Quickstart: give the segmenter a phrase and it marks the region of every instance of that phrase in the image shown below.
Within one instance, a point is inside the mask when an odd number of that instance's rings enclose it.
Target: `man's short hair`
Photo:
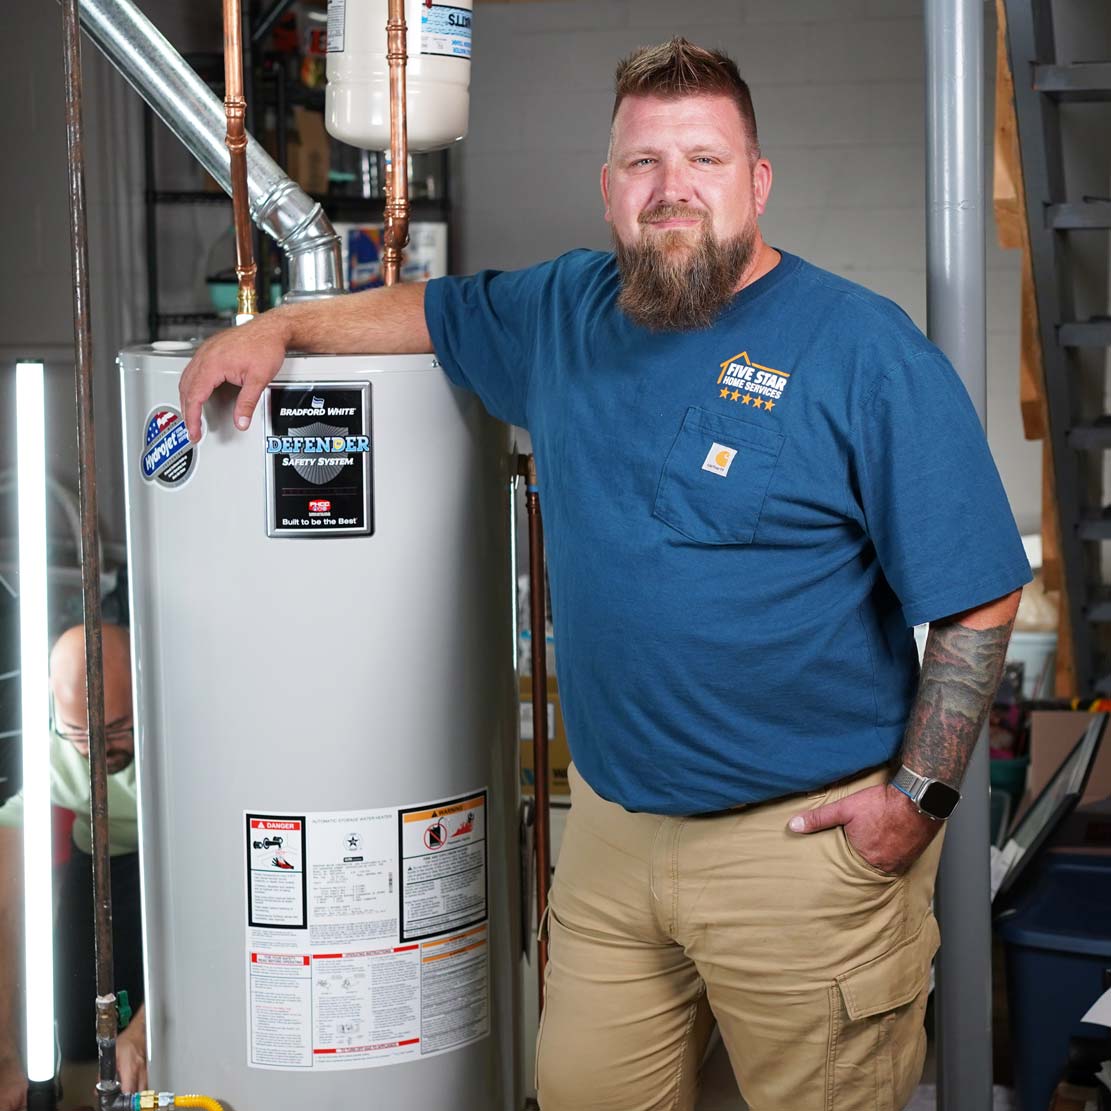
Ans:
[[[756,119],[749,87],[740,75],[736,63],[722,51],[704,49],[681,37],[675,37],[666,43],[638,49],[619,62],[615,76],[615,98],[611,124],[623,99],[631,95],[646,95],[673,98],[694,95],[723,95],[732,98],[740,113],[751,161],[760,157]]]

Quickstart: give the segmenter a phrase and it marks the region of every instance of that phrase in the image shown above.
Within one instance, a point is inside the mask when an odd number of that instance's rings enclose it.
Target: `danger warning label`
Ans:
[[[247,814],[248,902],[248,921],[250,926],[283,929],[302,929],[306,922],[306,895],[304,861],[304,817],[278,818]]]

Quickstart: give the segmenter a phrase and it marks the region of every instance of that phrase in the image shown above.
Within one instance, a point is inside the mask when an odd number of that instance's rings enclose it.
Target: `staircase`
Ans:
[[[1060,586],[1062,607],[1061,654],[1073,672],[1063,680],[1058,668],[1058,694],[1111,693],[1111,550],[1101,546],[1111,539],[1111,505],[1104,491],[1111,449],[1111,411],[1106,383],[1107,350],[1111,345],[1111,316],[1107,316],[1107,246],[1111,217],[1111,61],[1111,13],[1089,5],[1095,25],[1085,47],[1098,59],[1061,61],[1053,15],[1077,19],[1079,0],[1000,0],[999,11],[1004,11],[1021,169],[1017,197],[1024,198],[1025,226],[1022,230],[1032,279],[1032,328],[1040,339],[1041,371],[1037,385],[1042,398],[1047,470],[1052,486],[1043,508],[1057,526],[1047,544],[1046,586]],[[1099,135],[1107,165],[1100,196],[1073,192],[1066,169],[1080,155],[1098,157]],[[1090,263],[1100,253],[1091,239],[1080,245],[1079,237],[1102,236],[1103,269]],[[1090,302],[1082,315],[1076,305]]]

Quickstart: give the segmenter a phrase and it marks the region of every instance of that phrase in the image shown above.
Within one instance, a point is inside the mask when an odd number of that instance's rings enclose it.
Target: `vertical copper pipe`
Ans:
[[[522,469],[526,479],[526,501],[529,529],[531,656],[535,795],[536,807],[535,827],[538,927],[543,924],[548,905],[548,891],[551,873],[547,671],[546,660],[546,586],[543,533],[535,459],[531,454],[522,459]],[[538,989],[539,1009],[543,1012],[548,951],[547,941],[538,934]]]
[[[387,55],[390,85],[390,168],[387,176],[384,230],[383,277],[384,285],[394,285],[400,280],[402,257],[409,235],[408,159],[406,90],[407,34],[404,5],[405,0],[389,0],[387,31]]]
[[[92,853],[99,1075],[98,1090],[101,1101],[110,1101],[118,1089],[115,1058],[117,1011],[113,980],[112,915],[108,827],[107,778],[98,527],[93,410],[91,333],[88,288],[88,258],[81,92],[82,81],[77,0],[63,0],[63,24],[66,126],[71,243],[72,249],[79,492],[89,746]]]
[[[225,84],[225,108],[227,120],[226,145],[230,154],[233,213],[236,246],[237,300],[237,317],[252,316],[257,313],[256,266],[253,251],[253,227],[249,210],[246,151],[247,142],[242,49],[242,18],[240,0],[223,0]]]

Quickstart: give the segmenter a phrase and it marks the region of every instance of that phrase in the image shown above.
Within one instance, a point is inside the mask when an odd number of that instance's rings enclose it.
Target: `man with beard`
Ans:
[[[1030,570],[974,410],[953,368],[894,304],[765,243],[759,229],[773,174],[760,152],[750,92],[729,57],[678,40],[636,52],[619,65],[609,155],[600,180],[615,253],[576,251],[520,272],[483,273],[279,309],[203,345],[181,380],[182,411],[195,438],[202,404],[220,382],[240,385],[235,421],[242,429],[287,350],[436,352],[451,381],[478,394],[492,414],[530,430],[543,494],[562,706],[572,755],[572,807],[551,899],[546,1007],[538,1051],[538,1093],[544,1111],[691,1109],[709,1016],[717,1019],[744,1097],[758,1111],[902,1107],[918,1081],[926,1048],[922,1021],[938,930],[930,908],[942,830],[998,681],[1020,589]],[[921,677],[910,625],[933,622]]]
[[[75,813],[69,859],[63,866],[56,897],[55,958],[55,1013],[63,1062],[96,1060],[95,1019],[96,993],[93,924],[88,726],[84,626],[74,626],[60,635],[50,655],[50,677],[53,706],[52,728],[42,727],[43,742],[50,744],[52,802]],[[125,989],[137,1011],[117,1043],[118,1063],[125,1090],[133,1091],[146,1086],[146,1075],[138,841],[129,637],[126,629],[107,624],[103,628],[104,686],[115,967],[117,987]],[[19,1052],[22,1036],[22,799],[17,795],[0,807],[0,1111],[20,1111],[25,1105],[27,1082]]]

